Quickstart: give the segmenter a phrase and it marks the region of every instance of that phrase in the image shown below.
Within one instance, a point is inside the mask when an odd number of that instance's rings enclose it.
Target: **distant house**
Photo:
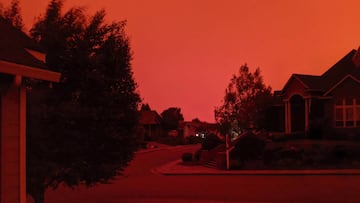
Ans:
[[[192,136],[198,136],[202,137],[206,135],[204,134],[208,134],[212,133],[216,134],[217,130],[217,128],[216,124],[212,123],[203,122],[196,120],[192,120],[194,121],[183,121],[179,123],[179,130],[181,131],[184,138]]]
[[[26,203],[26,88],[23,82],[23,78],[31,78],[54,82],[59,82],[60,78],[60,74],[55,72],[49,71],[45,65],[45,54],[41,52],[41,48],[25,34],[8,23],[2,18],[0,18],[0,112],[0,203]]]
[[[279,91],[275,91],[275,96],[279,101],[276,106],[272,109],[273,121],[273,127],[279,130],[287,133],[300,132],[315,132],[324,136],[350,136],[360,133],[360,51],[352,50],[329,69],[321,75],[315,75],[293,74],[288,80],[283,89]]]
[[[152,110],[140,110],[139,113],[139,122],[141,130],[141,136],[143,140],[147,141],[151,140],[155,140],[160,136],[161,136],[163,132],[161,124],[161,118],[159,114],[156,111]]]

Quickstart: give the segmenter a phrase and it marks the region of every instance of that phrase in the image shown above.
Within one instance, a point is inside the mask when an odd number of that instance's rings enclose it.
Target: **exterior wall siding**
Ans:
[[[20,186],[20,145],[19,147],[20,139],[20,133],[19,128],[20,124],[19,115],[19,107],[20,103],[19,92],[19,88],[13,87],[7,91],[6,94],[2,96],[1,109],[2,124],[1,133],[1,186],[1,203],[11,203],[20,202],[20,194],[19,190]]]

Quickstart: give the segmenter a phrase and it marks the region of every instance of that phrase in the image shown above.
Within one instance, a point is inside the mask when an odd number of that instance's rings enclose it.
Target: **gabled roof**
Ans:
[[[156,125],[161,124],[161,118],[159,114],[155,111],[151,110],[141,110],[139,113],[139,123],[143,125]]]
[[[360,80],[349,74],[348,74],[339,81],[328,90],[324,93],[324,96],[328,95],[330,93],[334,90],[344,82],[349,79],[352,80],[360,85]]]
[[[321,89],[321,77],[319,76],[311,75],[297,74],[293,74],[293,76],[300,80],[305,86],[307,89],[318,90],[316,89]]]
[[[360,80],[360,67],[357,67],[354,62],[354,57],[358,55],[356,50],[351,50],[351,51],[330,68],[320,76],[311,75],[297,74],[293,74],[285,85],[283,89],[282,88],[282,93],[284,93],[289,85],[289,81],[293,78],[297,79],[304,87],[308,91],[315,91],[318,93],[324,94],[332,90],[340,83],[350,75],[354,80]]]
[[[30,39],[27,35],[20,30],[14,27],[4,19],[0,17],[0,72],[6,74],[23,76],[25,77],[39,79],[54,82],[60,82],[60,73],[55,72],[45,69],[48,69],[45,64],[45,55],[42,51],[41,47],[34,41]]]
[[[202,128],[209,131],[216,131],[218,126],[217,125],[216,123],[211,123],[199,121],[180,121],[179,123],[179,127],[182,128],[184,128],[186,126],[193,128]]]
[[[18,29],[14,27],[4,19],[0,17],[0,60],[14,63],[32,67],[47,69],[45,63],[33,56],[30,52],[32,51],[43,52],[40,46],[34,41],[28,37],[25,33]]]
[[[291,86],[292,81],[296,80],[302,85],[304,89],[309,90],[311,90],[318,89],[319,85],[319,76],[306,75],[298,74],[292,74],[281,91],[280,90],[281,94],[278,93],[278,95],[280,95],[287,91],[287,90],[290,84]]]
[[[326,91],[336,84],[343,78],[349,74],[358,79],[360,78],[360,68],[356,67],[354,63],[353,62],[353,58],[356,53],[356,50],[351,50],[350,52],[341,59],[324,73],[322,75],[322,82],[323,90]]]

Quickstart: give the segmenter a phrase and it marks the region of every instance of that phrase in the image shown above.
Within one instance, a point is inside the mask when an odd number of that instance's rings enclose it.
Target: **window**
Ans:
[[[350,97],[346,98],[343,98],[335,101],[335,126],[338,127],[360,127],[360,98],[355,98]]]

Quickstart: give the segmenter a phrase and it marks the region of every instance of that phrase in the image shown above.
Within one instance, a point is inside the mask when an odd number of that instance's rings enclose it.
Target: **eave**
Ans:
[[[48,81],[51,82],[59,82],[60,80],[61,74],[56,72],[38,68],[28,66],[9,62],[1,60],[0,61],[0,72],[12,75],[17,75],[25,77],[31,78]]]
[[[325,93],[323,96],[327,96],[328,95],[341,84],[349,78],[350,79],[351,79],[359,84],[360,84],[360,80],[359,80],[353,76],[349,74],[347,75],[340,80],[340,81],[335,84],[327,91]]]

